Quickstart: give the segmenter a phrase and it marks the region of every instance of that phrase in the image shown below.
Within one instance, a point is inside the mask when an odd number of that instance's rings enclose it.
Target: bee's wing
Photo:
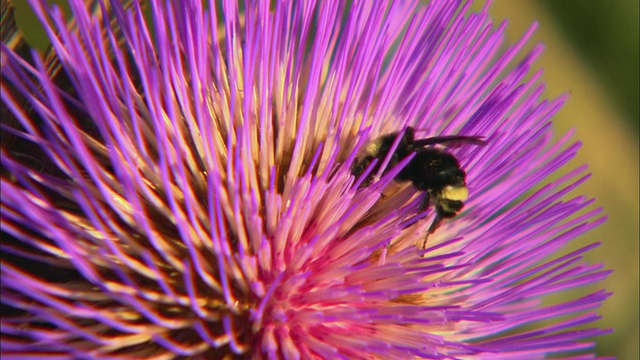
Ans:
[[[470,144],[477,145],[481,146],[486,144],[486,142],[482,136],[473,136],[451,135],[446,136],[441,136],[433,137],[422,139],[418,139],[414,141],[412,145],[416,148],[430,145],[434,145],[439,144],[451,147],[458,147],[466,144]]]

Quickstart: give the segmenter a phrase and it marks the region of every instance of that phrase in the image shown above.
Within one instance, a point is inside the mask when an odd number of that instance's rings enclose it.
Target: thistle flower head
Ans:
[[[594,345],[585,339],[607,332],[587,325],[599,318],[594,311],[609,294],[601,290],[576,299],[543,304],[543,296],[599,281],[607,275],[600,265],[585,265],[581,255],[598,244],[562,253],[565,243],[602,222],[588,198],[564,196],[588,178],[584,167],[568,172],[560,169],[580,147],[566,136],[554,142],[549,121],[565,99],[542,100],[541,72],[530,70],[543,46],[524,51],[534,27],[516,44],[504,44],[504,24],[493,25],[485,9],[471,14],[468,2],[434,0],[426,5],[413,1],[281,1],[213,2],[204,7],[200,1],[150,2],[150,18],[139,3],[69,1],[73,21],[67,21],[57,8],[32,0],[32,7],[48,33],[53,51],[47,56],[21,57],[16,43],[3,40],[1,57],[3,130],[10,142],[2,147],[2,227],[3,233],[2,302],[11,314],[2,319],[2,355],[89,358],[219,358],[233,354],[259,358],[532,358],[580,352]],[[413,156],[370,163],[362,174],[353,174],[352,165],[380,135],[404,132],[410,126],[423,138],[440,135],[483,136],[487,145],[449,148],[465,172],[469,197],[459,215],[442,223],[420,250],[435,207],[423,207],[425,192],[396,178]]]

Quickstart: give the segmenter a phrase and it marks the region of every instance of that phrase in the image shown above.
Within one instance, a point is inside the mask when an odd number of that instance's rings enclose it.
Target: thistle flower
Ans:
[[[550,356],[576,356],[593,345],[588,339],[608,332],[588,325],[599,318],[594,311],[609,294],[602,290],[575,299],[543,304],[544,296],[600,281],[609,273],[599,265],[586,265],[581,257],[597,243],[571,252],[561,250],[566,243],[604,221],[586,198],[564,196],[588,178],[583,167],[567,172],[561,168],[579,149],[569,135],[553,142],[550,119],[565,99],[541,100],[540,71],[529,72],[542,46],[523,52],[534,27],[515,45],[503,44],[505,24],[494,26],[485,9],[470,14],[468,2],[367,1],[247,1],[243,8],[231,0],[202,5],[201,1],[150,2],[151,15],[147,21],[141,4],[101,3],[88,6],[77,0],[70,0],[73,21],[67,22],[59,10],[37,0],[30,3],[51,38],[52,56],[21,57],[15,42],[2,41],[3,132],[10,141],[2,146],[2,302],[6,310],[1,329],[3,357],[174,359],[186,356],[208,359],[243,355],[254,358],[452,358],[529,359]],[[410,125],[426,136],[456,134],[486,137],[486,147],[464,146],[450,150],[465,168],[470,196],[459,216],[444,222],[419,250],[434,209],[419,210],[423,192],[393,179],[409,159],[372,174],[374,181],[366,186],[349,170],[359,153],[381,135],[401,131]]]

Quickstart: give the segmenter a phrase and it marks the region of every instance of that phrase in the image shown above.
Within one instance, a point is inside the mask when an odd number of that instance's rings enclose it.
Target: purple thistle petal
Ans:
[[[573,193],[589,178],[585,167],[569,171],[562,169],[581,147],[567,136],[552,142],[551,118],[566,99],[540,100],[544,87],[533,64],[544,48],[540,44],[522,54],[537,25],[531,26],[516,45],[504,46],[505,23],[494,26],[485,8],[473,14],[467,1],[314,2],[224,1],[206,6],[198,1],[148,3],[121,3],[69,1],[73,22],[66,21],[61,11],[40,0],[29,1],[52,42],[53,58],[32,52],[29,61],[8,44],[1,44],[2,106],[13,122],[2,120],[2,130],[16,140],[2,148],[2,302],[10,312],[1,322],[3,358],[217,358],[236,355],[257,358],[334,358],[529,359],[588,351],[594,338],[610,331],[591,327],[599,318],[594,312],[611,293],[597,291],[580,298],[543,305],[543,297],[601,281],[610,273],[600,265],[586,265],[582,256],[597,243],[565,254],[564,245],[604,221],[591,200]],[[459,215],[443,223],[420,251],[434,208],[421,209],[425,194],[395,180],[415,157],[393,158],[409,125],[420,138],[454,134],[485,137],[487,145],[449,148],[466,172],[470,197]],[[350,167],[380,135],[398,132],[391,151],[355,176]],[[39,168],[24,161],[35,157]]]

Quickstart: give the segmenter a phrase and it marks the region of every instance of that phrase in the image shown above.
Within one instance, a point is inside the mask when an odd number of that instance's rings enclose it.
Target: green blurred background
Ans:
[[[599,355],[615,356],[622,360],[639,360],[639,287],[638,248],[639,238],[638,113],[639,109],[638,74],[638,0],[495,0],[491,10],[496,21],[509,19],[508,36],[511,41],[517,40],[532,22],[537,21],[539,25],[534,40],[545,44],[545,51],[537,64],[545,70],[543,78],[547,85],[546,96],[552,98],[568,91],[570,98],[554,120],[558,135],[572,128],[577,129],[574,138],[582,140],[584,144],[578,156],[573,162],[574,167],[588,162],[593,176],[578,192],[597,199],[596,205],[603,207],[608,219],[603,225],[581,237],[574,247],[598,241],[603,244],[586,256],[590,263],[602,262],[615,272],[603,283],[589,290],[605,288],[614,293],[598,312],[604,317],[598,325],[604,328],[614,328],[614,333],[598,338],[596,350]]]
[[[561,134],[572,128],[576,129],[575,139],[580,139],[584,144],[578,157],[573,162],[574,167],[588,162],[593,176],[578,192],[598,199],[596,205],[602,206],[609,219],[605,224],[579,239],[573,248],[600,240],[604,244],[586,256],[591,263],[605,262],[606,267],[616,270],[605,283],[586,289],[575,290],[580,293],[605,287],[615,293],[603,306],[599,313],[604,317],[598,325],[604,328],[615,328],[614,333],[599,338],[596,349],[598,354],[612,356],[622,360],[639,360],[639,290],[638,245],[639,241],[638,162],[639,95],[638,90],[638,0],[495,0],[491,10],[497,23],[503,19],[509,19],[508,36],[510,42],[516,41],[534,20],[540,24],[534,40],[545,44],[546,50],[537,65],[545,69],[543,80],[547,83],[547,97],[552,98],[569,91],[571,97],[555,119],[557,133]],[[23,0],[13,2],[18,6],[17,19],[29,40],[41,47],[46,39],[43,33],[26,22],[28,7]]]

